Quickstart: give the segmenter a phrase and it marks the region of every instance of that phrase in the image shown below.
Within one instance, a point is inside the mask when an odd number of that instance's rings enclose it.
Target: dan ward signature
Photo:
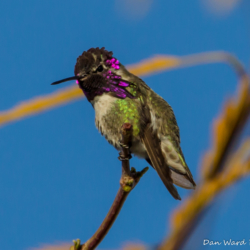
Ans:
[[[233,245],[238,246],[242,246],[247,244],[247,241],[244,239],[240,241],[236,241],[231,239],[227,240],[219,241],[213,241],[208,239],[204,239],[203,241],[203,245],[223,245],[228,246],[226,245],[230,246]]]

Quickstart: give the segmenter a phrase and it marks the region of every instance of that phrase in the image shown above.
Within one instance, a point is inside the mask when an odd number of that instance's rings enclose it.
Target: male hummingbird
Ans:
[[[131,153],[139,157],[143,158],[155,169],[168,190],[175,199],[181,199],[174,184],[187,189],[194,189],[196,185],[194,181],[191,173],[185,161],[180,145],[180,137],[179,130],[174,113],[170,105],[161,97],[157,94],[142,80],[128,71],[113,55],[113,53],[101,48],[96,47],[83,52],[77,59],[74,72],[75,76],[71,77],[52,83],[52,85],[71,80],[76,80],[88,100],[92,105],[95,110],[95,122],[96,126],[101,133],[116,149],[121,150],[121,126],[125,123],[130,123],[133,127],[132,141],[130,149]]]

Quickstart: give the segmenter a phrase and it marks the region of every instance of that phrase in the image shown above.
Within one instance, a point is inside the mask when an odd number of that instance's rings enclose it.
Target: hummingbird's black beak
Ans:
[[[72,77],[66,78],[52,83],[51,85],[53,85],[60,84],[60,83],[72,80],[78,80],[82,77],[78,76],[74,76]]]

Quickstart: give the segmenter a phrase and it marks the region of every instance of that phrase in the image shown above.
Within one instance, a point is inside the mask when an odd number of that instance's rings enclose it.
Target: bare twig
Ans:
[[[142,176],[148,169],[148,167],[144,168],[142,171],[138,172],[132,167],[130,171],[129,159],[131,158],[129,147],[130,148],[131,143],[132,129],[132,125],[128,123],[124,123],[121,129],[122,134],[121,149],[119,158],[122,162],[122,175],[120,181],[120,187],[113,203],[109,211],[104,220],[98,229],[92,237],[88,241],[81,245],[79,239],[74,241],[74,246],[71,247],[70,250],[90,250],[95,249],[98,245],[103,239],[113,224],[119,213],[127,197],[130,192],[137,184]]]

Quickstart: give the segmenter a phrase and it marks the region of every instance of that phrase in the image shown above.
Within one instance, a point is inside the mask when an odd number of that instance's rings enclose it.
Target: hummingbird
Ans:
[[[165,186],[173,197],[178,200],[181,200],[177,190],[174,184],[185,189],[194,189],[196,185],[192,175],[187,165],[180,146],[180,134],[176,119],[172,108],[164,99],[153,91],[143,80],[129,72],[113,55],[113,52],[97,47],[83,52],[77,59],[74,71],[74,76],[57,81],[52,83],[52,85],[58,84],[66,81],[75,80],[84,94],[95,110],[95,124],[100,133],[104,136],[110,144],[114,146],[117,150],[121,150],[121,126],[125,123],[129,123],[133,126],[131,147],[130,152],[139,158],[143,158],[155,169]]]

